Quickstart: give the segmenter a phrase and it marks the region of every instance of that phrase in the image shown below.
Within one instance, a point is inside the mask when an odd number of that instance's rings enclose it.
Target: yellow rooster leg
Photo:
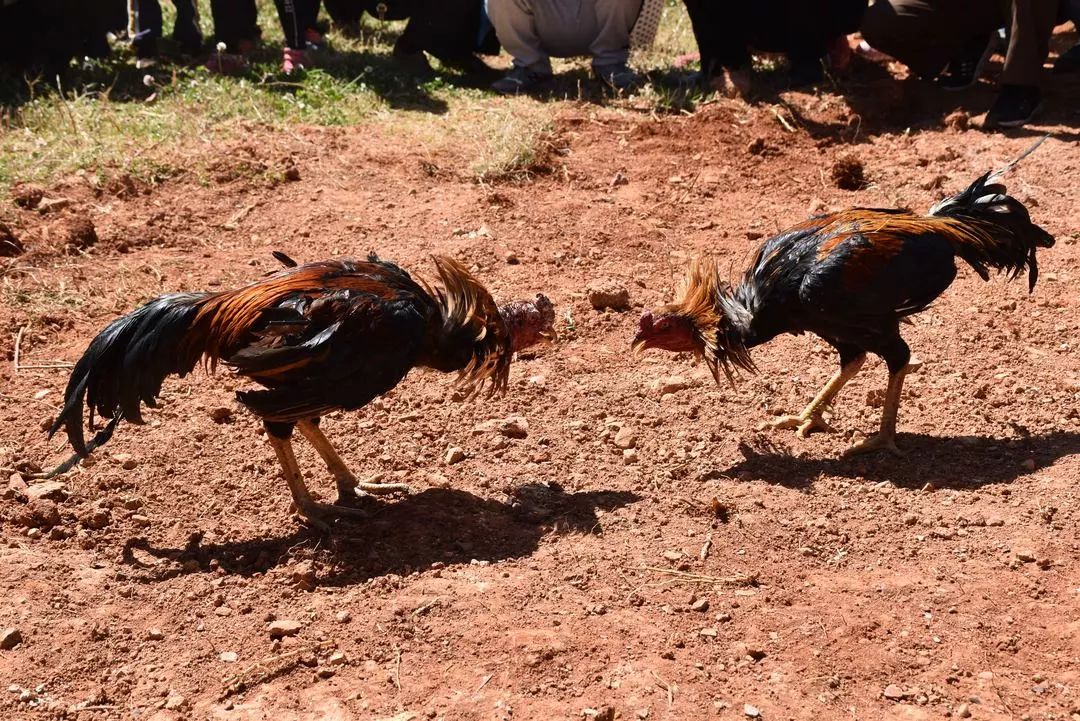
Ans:
[[[909,373],[918,370],[923,363],[913,358],[906,366],[895,374],[890,375],[884,403],[880,427],[878,434],[854,445],[845,452],[845,456],[857,455],[879,451],[885,451],[904,459],[907,455],[895,445],[895,434],[902,389],[905,376]]]
[[[830,433],[836,431],[823,419],[823,413],[842,389],[860,370],[865,362],[865,354],[861,354],[836,372],[806,408],[797,416],[785,416],[759,425],[757,430],[776,429],[796,429],[798,437],[807,438],[815,429]]]
[[[268,439],[275,452],[282,467],[285,478],[291,492],[296,512],[305,523],[324,533],[329,533],[330,525],[322,517],[326,515],[348,515],[367,518],[367,514],[357,509],[318,502],[313,499],[304,482],[295,457],[290,440],[268,435]]]
[[[338,502],[367,493],[374,495],[411,491],[408,485],[399,483],[374,483],[358,481],[340,457],[318,425],[309,420],[297,422],[297,429],[314,448],[326,464],[335,481],[338,492]]]

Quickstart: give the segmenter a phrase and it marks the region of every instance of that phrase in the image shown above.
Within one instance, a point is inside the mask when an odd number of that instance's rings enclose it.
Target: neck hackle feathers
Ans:
[[[508,386],[509,367],[512,355],[511,338],[497,306],[487,289],[459,262],[446,256],[432,256],[443,288],[431,291],[440,306],[442,314],[442,335],[448,341],[470,344],[468,361],[460,371],[459,384],[470,394],[480,391],[486,383],[491,394],[504,392]]]
[[[735,320],[740,311],[729,284],[722,280],[715,259],[703,258],[692,262],[680,289],[680,300],[667,310],[691,320],[696,338],[700,344],[702,356],[715,379],[719,384],[721,373],[732,385],[738,368],[751,372],[756,370]]]

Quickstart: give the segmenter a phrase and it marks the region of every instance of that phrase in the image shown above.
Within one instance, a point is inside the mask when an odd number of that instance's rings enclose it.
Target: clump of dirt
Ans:
[[[838,188],[851,191],[864,189],[868,185],[862,161],[853,155],[845,155],[837,158],[831,169],[831,179]]]
[[[944,121],[945,126],[951,130],[959,132],[967,130],[970,126],[970,116],[966,111],[958,109],[945,116]]]
[[[88,217],[81,215],[71,215],[62,219],[53,226],[50,233],[56,240],[57,246],[64,252],[73,252],[86,249],[94,245],[99,241],[94,224]]]
[[[123,199],[133,197],[139,193],[139,187],[135,180],[129,175],[125,173],[111,178],[105,183],[103,190],[110,195]]]
[[[20,255],[25,251],[25,248],[20,240],[6,224],[0,223],[0,257],[12,257]]]
[[[12,201],[19,207],[26,209],[35,209],[44,197],[44,188],[35,184],[26,183],[14,186],[11,191]]]

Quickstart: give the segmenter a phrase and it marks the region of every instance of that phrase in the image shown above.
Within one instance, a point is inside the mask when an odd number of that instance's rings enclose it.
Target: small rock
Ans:
[[[916,514],[912,513],[908,513],[903,516],[903,521],[904,525],[909,526],[915,526],[918,522],[919,518]]]
[[[301,561],[290,568],[290,579],[295,588],[306,591],[313,591],[317,584],[317,578],[314,566],[311,561]]]
[[[624,311],[630,309],[630,300],[629,291],[623,286],[611,280],[596,280],[588,284],[587,289],[588,299],[593,308],[597,310],[611,309],[617,311]]]
[[[28,487],[21,474],[16,472],[9,476],[8,485],[4,495],[5,499],[17,498],[21,499],[26,497],[27,493]]]
[[[130,518],[131,522],[138,526],[143,527],[147,527],[151,525],[151,519],[145,515],[139,514],[133,514]]]
[[[623,461],[624,465],[633,465],[639,462],[639,455],[637,450],[631,448],[623,450]]]
[[[33,484],[27,487],[26,494],[27,498],[34,500],[45,499],[55,501],[63,501],[68,495],[67,491],[63,483],[56,481],[45,481],[45,482]]]
[[[656,380],[652,385],[653,390],[658,392],[662,396],[676,393],[690,387],[690,382],[683,376],[674,375]]]
[[[662,554],[665,559],[669,561],[675,562],[681,560],[684,555],[681,551],[673,550],[668,550]]]
[[[455,464],[465,460],[466,456],[464,449],[455,446],[447,449],[445,456],[445,463],[449,465]]]
[[[744,714],[748,717],[752,718],[756,718],[760,716],[760,710],[755,706],[751,704],[744,704]]]
[[[949,129],[956,131],[962,131],[967,130],[970,124],[970,117],[967,112],[958,109],[945,116],[944,123]]]
[[[12,627],[3,630],[0,634],[0,649],[5,650],[11,650],[23,642],[23,637],[19,629]]]
[[[165,636],[162,630],[157,628],[153,628],[148,631],[148,638],[153,641],[159,641],[164,640]]]
[[[132,455],[127,453],[117,453],[112,456],[113,460],[119,464],[124,470],[131,470],[137,467],[138,463]]]
[[[1020,465],[1023,470],[1030,472],[1034,471],[1036,468],[1036,463],[1034,459],[1028,458],[1023,461]]]
[[[111,521],[109,510],[98,508],[90,510],[88,513],[83,514],[79,519],[81,524],[85,527],[94,530],[99,530],[108,526]]]
[[[526,419],[519,416],[513,416],[503,419],[493,419],[477,425],[473,429],[473,435],[481,435],[487,433],[499,433],[510,438],[522,439],[528,436],[529,429],[529,425]]]
[[[296,166],[291,166],[284,171],[283,176],[286,181],[291,182],[295,182],[300,180],[301,175],[299,170]]]
[[[512,252],[507,252],[504,256],[504,260],[506,264],[511,265],[516,265],[520,263],[520,260],[517,254],[511,251]]]
[[[287,619],[279,619],[268,624],[268,630],[271,638],[273,639],[293,636],[297,635],[302,628],[302,624],[298,621]]]
[[[347,623],[351,621],[351,615],[347,610],[343,610],[338,612],[335,616],[336,620],[340,623]]]
[[[705,598],[701,598],[694,601],[691,605],[691,610],[698,612],[707,612],[710,606],[709,600]]]
[[[66,251],[77,251],[84,250],[98,243],[98,238],[95,227],[90,219],[84,216],[78,216],[61,219],[55,228],[56,234]],[[43,201],[42,207],[49,201]]]
[[[232,409],[228,407],[216,407],[210,411],[210,418],[217,423],[226,423],[232,421]]]
[[[70,206],[72,202],[69,198],[41,198],[38,202],[36,208],[43,213],[47,213],[56,210],[61,210]]]
[[[883,691],[884,697],[893,700],[900,700],[905,698],[908,694],[899,686],[895,684],[888,684]]]
[[[616,447],[623,449],[630,449],[636,447],[637,440],[637,436],[633,429],[628,426],[623,426],[616,434],[613,439],[613,442]]]
[[[346,664],[346,657],[344,653],[340,651],[336,651],[328,657],[326,663],[331,666],[340,666]]]
[[[955,714],[960,718],[968,718],[972,715],[967,703],[963,703],[956,707]]]
[[[235,663],[238,659],[237,653],[230,651],[226,651],[219,654],[219,658],[222,662],[229,663]]]
[[[707,638],[716,638],[718,634],[717,629],[713,627],[705,628],[699,630],[699,636]]]
[[[179,694],[171,693],[166,699],[164,706],[165,710],[177,710],[182,708],[186,705],[187,701],[185,697]]]
[[[14,520],[19,525],[29,528],[50,528],[60,523],[60,514],[55,502],[44,499],[37,499],[29,502],[17,513]]]
[[[1015,555],[1018,560],[1025,563],[1031,563],[1036,561],[1036,554],[1030,549],[1023,548],[1015,550]]]

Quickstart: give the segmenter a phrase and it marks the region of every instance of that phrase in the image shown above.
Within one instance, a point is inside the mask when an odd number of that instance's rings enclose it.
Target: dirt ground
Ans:
[[[210,174],[149,187],[76,175],[47,190],[48,211],[4,210],[27,254],[5,262],[0,342],[1,628],[18,630],[0,653],[0,716],[6,719],[691,719],[719,718],[1080,719],[1080,294],[1079,112],[1063,90],[1038,128],[1006,136],[962,128],[946,102],[912,83],[856,80],[848,95],[793,93],[754,105],[719,100],[690,115],[653,116],[592,105],[564,105],[531,180],[480,185],[465,176],[460,155],[403,144],[387,125],[260,137],[217,153]],[[560,341],[514,363],[507,397],[461,401],[448,377],[420,371],[362,413],[330,415],[324,427],[358,475],[405,479],[414,494],[365,502],[371,520],[340,522],[328,538],[303,529],[290,517],[288,492],[255,420],[232,401],[242,383],[225,373],[171,380],[146,426],[122,425],[107,447],[51,487],[22,476],[66,458],[64,444],[43,434],[62,396],[67,367],[105,323],[157,293],[241,284],[275,268],[275,248],[302,260],[376,252],[430,276],[429,252],[454,254],[474,266],[500,299],[546,292],[558,304]],[[1040,257],[1042,277],[1032,296],[1023,282],[981,281],[966,267],[948,293],[904,332],[925,367],[907,384],[899,429],[908,458],[840,458],[841,450],[876,427],[886,372],[876,359],[844,392],[834,411],[839,433],[798,440],[789,432],[758,432],[762,419],[801,408],[837,366],[832,352],[814,337],[784,337],[754,352],[760,373],[720,388],[691,357],[627,352],[639,310],[668,300],[690,256],[713,252],[738,272],[760,238],[816,212],[853,205],[921,208],[1017,155],[1042,131],[1057,134],[1009,176],[1010,188],[1059,242]],[[593,311],[585,287],[598,280],[628,288],[633,308],[624,313]],[[830,176],[834,162],[849,155],[863,164],[867,187],[841,191]],[[513,439],[475,426],[514,415],[527,419],[527,436]],[[329,498],[333,486],[309,447],[298,445],[314,486]],[[448,447],[464,448],[464,461],[446,464]]]

